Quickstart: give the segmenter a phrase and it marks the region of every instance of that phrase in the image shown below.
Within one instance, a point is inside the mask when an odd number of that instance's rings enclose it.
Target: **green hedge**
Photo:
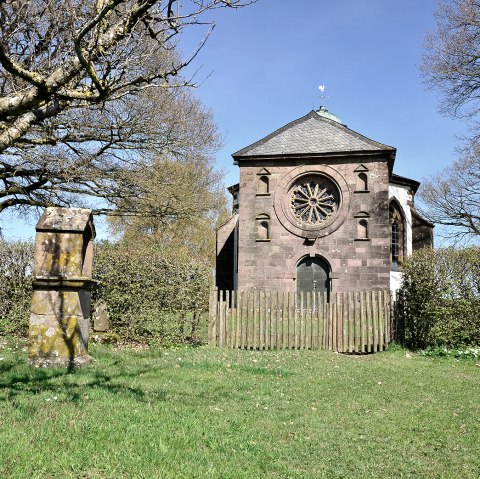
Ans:
[[[449,248],[434,250],[426,249],[416,252],[403,264],[403,285],[399,295],[400,301],[400,311],[403,317],[405,340],[406,344],[414,349],[439,346],[457,347],[463,345],[480,345],[480,248],[465,248],[461,249]]]
[[[28,242],[9,242],[1,240],[0,243],[0,335],[13,334],[23,336],[27,336],[30,312],[32,286],[33,256],[34,250],[33,244]]]
[[[159,247],[144,245],[131,246],[105,242],[97,244],[95,256],[94,277],[99,282],[93,296],[94,305],[100,301],[105,301],[109,310],[111,330],[127,341],[152,342],[164,344],[174,344],[184,342],[207,342],[208,293],[212,278],[211,268],[203,261],[194,257],[162,251]]]
[[[98,302],[105,302],[109,313],[111,331],[120,336],[121,340],[146,343],[175,344],[186,342],[202,343],[207,341],[208,292],[212,279],[211,268],[203,260],[185,255],[164,252],[157,246],[139,245],[135,247],[105,242],[100,242],[95,246],[94,267],[94,277],[99,283],[92,296],[93,310]],[[30,312],[34,245],[30,243],[0,241],[0,335],[12,334],[22,336],[27,336]]]

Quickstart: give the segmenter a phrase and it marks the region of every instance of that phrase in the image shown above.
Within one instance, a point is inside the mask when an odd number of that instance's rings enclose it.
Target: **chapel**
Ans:
[[[326,293],[373,290],[397,289],[401,281],[401,267],[404,257],[419,248],[433,246],[433,225],[421,217],[415,209],[414,198],[420,182],[393,173],[396,149],[368,138],[350,129],[335,115],[320,107],[233,154],[234,164],[239,167],[239,183],[228,188],[233,197],[232,216],[217,232],[216,286],[221,290],[301,291]]]

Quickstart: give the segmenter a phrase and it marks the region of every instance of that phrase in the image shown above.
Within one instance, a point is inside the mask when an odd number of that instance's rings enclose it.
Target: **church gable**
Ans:
[[[431,242],[431,225],[422,223],[409,211],[413,206],[413,197],[420,183],[392,173],[396,149],[368,138],[346,127],[338,117],[322,107],[290,123],[232,155],[240,170],[240,182],[230,189],[236,202],[235,210],[237,221],[229,232],[235,243],[228,258],[228,278],[217,271],[217,287],[225,288],[227,278],[237,290],[317,292],[344,292],[387,289],[392,284],[395,288],[400,273],[396,270],[404,256],[411,251],[412,237],[421,245]],[[393,214],[391,196],[404,197],[406,215],[398,217]],[[221,254],[226,249],[221,241],[228,232],[223,227],[217,234],[217,247]],[[224,260],[219,253],[218,265]]]
[[[364,136],[333,120],[321,116],[312,110],[309,114],[288,124],[264,138],[231,155],[236,159],[242,159],[250,157],[298,155],[356,152],[384,152],[395,153],[395,148],[379,143]]]

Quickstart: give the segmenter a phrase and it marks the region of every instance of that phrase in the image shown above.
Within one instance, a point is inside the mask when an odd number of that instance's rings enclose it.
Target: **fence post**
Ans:
[[[393,309],[393,296],[391,290],[388,295],[388,331],[387,344],[390,344],[392,341],[392,329]]]
[[[245,314],[245,349],[250,349],[251,342],[250,325],[251,320],[250,309],[250,302],[251,296],[249,291],[244,292],[245,296],[246,294],[245,302],[246,306],[245,307],[246,316]]]
[[[353,296],[353,304],[354,318],[353,322],[354,328],[354,352],[357,353],[359,352],[359,347],[360,337],[359,333],[360,329],[360,306],[359,293],[354,291]]]
[[[385,300],[384,291],[379,291],[379,351],[383,351],[385,346],[384,342],[385,324]]]
[[[230,325],[230,299],[231,298],[229,290],[226,290],[225,311],[223,326],[222,337],[223,335],[223,347],[229,347],[230,331],[231,330]]]
[[[209,311],[209,346],[216,346],[216,333],[217,313],[218,293],[218,289],[215,287],[210,290]]]
[[[292,314],[291,319],[291,330],[290,337],[291,349],[296,349],[297,341],[296,337],[297,333],[297,298],[298,294],[295,290],[295,292],[291,292],[291,305],[292,311],[291,309]]]
[[[326,292],[322,294],[322,308],[321,331],[321,349],[327,349],[328,342],[327,341],[328,334],[327,330],[328,326],[328,295]],[[334,296],[338,293],[330,293],[330,301]]]
[[[361,323],[361,331],[360,352],[363,352],[362,353],[366,351],[365,341],[366,339],[365,334],[366,336],[366,319],[367,311],[366,313],[365,295],[365,291],[361,291],[363,292],[360,292],[360,303],[361,313],[360,317]]]
[[[291,317],[292,319],[291,310],[291,305],[290,292],[286,292],[284,299],[284,315],[286,323],[285,324],[285,340],[286,346],[285,344],[285,349],[290,349],[290,342],[291,334],[290,330],[291,326]]]
[[[379,321],[379,310],[378,297],[378,293],[375,289],[372,293],[373,325],[373,332],[374,330],[373,339],[373,352],[377,352],[379,344],[379,329],[378,325]]]
[[[244,292],[240,291],[239,297],[240,305],[239,303],[240,315],[240,348],[243,349],[245,348],[245,325],[246,317],[244,305]]]
[[[257,300],[257,294],[256,290],[252,290],[252,299],[253,319],[253,349],[256,350],[258,345],[257,340],[258,335],[257,326],[257,320],[256,309],[258,301]]]
[[[225,346],[225,332],[226,310],[226,303],[224,297],[225,291],[220,291],[219,298],[219,317],[218,340],[218,344],[221,348]]]
[[[254,291],[250,292],[220,291],[216,288],[212,288],[209,293],[208,342],[210,346],[237,348],[270,349],[313,349],[320,347],[341,352],[374,352],[384,350],[393,339],[396,304],[389,291],[385,290],[340,293],[332,294],[328,304],[326,295],[315,293],[298,294],[287,292],[268,292]]]
[[[235,334],[234,345],[233,347],[237,349],[239,348],[239,340],[240,332],[239,334],[240,326],[240,321],[239,300],[239,294],[238,290],[233,291],[234,297],[234,302],[233,304],[235,308]]]

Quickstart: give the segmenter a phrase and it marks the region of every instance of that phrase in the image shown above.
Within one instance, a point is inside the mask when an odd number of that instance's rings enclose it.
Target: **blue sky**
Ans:
[[[256,4],[240,10],[218,10],[212,16],[217,24],[209,40],[191,68],[192,72],[200,67],[196,79],[203,82],[196,90],[197,96],[212,110],[224,140],[224,146],[217,156],[217,165],[226,171],[226,186],[238,182],[238,168],[233,166],[231,154],[261,138],[287,123],[306,114],[320,105],[318,85],[326,84],[325,106],[352,129],[373,139],[398,148],[394,171],[398,174],[420,180],[450,164],[455,159],[455,149],[459,144],[456,136],[466,131],[461,122],[440,116],[437,110],[440,99],[436,93],[425,89],[419,71],[425,34],[434,27],[435,0],[259,0]],[[13,221],[3,225],[5,236],[14,238],[34,236],[34,220],[26,228],[20,221]],[[204,26],[185,32],[180,45],[185,54],[191,51],[206,31]],[[104,229],[99,227],[100,236],[105,236]]]
[[[217,123],[225,136],[224,147],[218,156],[218,164],[227,169],[227,184],[235,183],[238,178],[237,167],[232,165],[231,154],[319,106],[319,84],[326,85],[326,107],[351,128],[373,139],[398,148],[395,173],[420,180],[452,162],[458,142],[455,136],[466,129],[461,123],[441,116],[437,110],[440,99],[436,93],[426,90],[419,72],[425,34],[434,27],[435,0],[279,0],[260,0],[257,4],[235,12],[224,12],[216,17],[217,25],[196,66],[203,65],[200,75],[212,74],[197,90],[198,96],[213,110]]]

